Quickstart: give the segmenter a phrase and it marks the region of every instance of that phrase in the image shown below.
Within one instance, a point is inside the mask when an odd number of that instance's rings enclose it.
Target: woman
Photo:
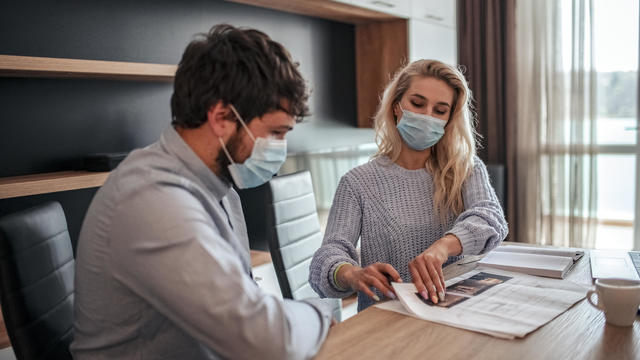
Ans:
[[[444,300],[445,288],[442,267],[459,259],[462,255],[483,253],[499,245],[507,234],[507,225],[500,205],[490,184],[485,166],[475,154],[475,144],[470,107],[471,95],[463,76],[456,68],[433,60],[421,60],[412,63],[399,71],[386,89],[375,119],[376,138],[379,148],[372,161],[353,169],[343,176],[338,186],[330,213],[323,243],[313,257],[310,274],[310,282],[315,291],[323,297],[345,297],[354,291],[358,292],[358,311],[365,309],[383,296],[396,298],[390,281],[412,280],[422,297],[435,303]],[[361,240],[361,255],[356,248],[357,239]]]

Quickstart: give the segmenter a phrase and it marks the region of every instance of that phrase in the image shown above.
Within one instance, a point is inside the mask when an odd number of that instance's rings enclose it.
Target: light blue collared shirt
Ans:
[[[268,359],[311,358],[319,349],[330,327],[332,308],[318,299],[299,301],[283,300],[267,294],[257,287],[251,276],[249,244],[239,197],[230,184],[216,176],[196,155],[171,126],[162,135],[159,141],[146,148],[132,152],[109,177],[94,198],[86,215],[79,239],[76,259],[74,340],[70,348],[76,359],[214,359],[219,358]]]

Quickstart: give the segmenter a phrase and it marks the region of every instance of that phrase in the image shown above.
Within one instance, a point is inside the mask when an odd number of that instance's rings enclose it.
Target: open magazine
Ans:
[[[379,308],[396,311],[434,322],[488,334],[502,338],[511,339],[524,336],[555,318],[584,297],[589,287],[571,281],[538,277],[495,269],[481,271],[475,270],[453,279],[446,281],[447,288],[445,300],[436,304],[422,298],[417,292],[413,283],[392,283],[402,307],[398,307],[398,302],[389,302],[377,305]]]

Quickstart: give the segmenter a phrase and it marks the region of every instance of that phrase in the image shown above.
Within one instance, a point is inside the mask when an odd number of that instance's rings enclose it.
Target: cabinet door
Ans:
[[[425,21],[414,19],[410,19],[409,24],[410,50],[410,60],[413,61],[420,59],[435,59],[453,65],[457,64],[457,41],[455,29],[438,25]]]
[[[454,28],[456,27],[456,6],[457,2],[454,0],[413,0],[411,3],[411,18],[425,21],[443,26]]]
[[[411,0],[332,0],[334,1],[353,5],[397,16],[403,18],[408,18],[410,14],[411,6]]]

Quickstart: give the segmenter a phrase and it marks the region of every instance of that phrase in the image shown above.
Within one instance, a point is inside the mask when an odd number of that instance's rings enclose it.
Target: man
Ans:
[[[298,302],[269,296],[257,287],[250,274],[250,257],[245,223],[238,195],[231,187],[232,180],[239,187],[253,187],[265,182],[276,172],[286,157],[285,135],[307,112],[305,83],[286,50],[260,31],[237,29],[228,25],[217,25],[204,38],[189,43],[176,73],[171,103],[173,122],[157,142],[144,149],[134,151],[111,175],[96,195],[88,211],[81,231],[76,260],[75,339],[70,348],[76,358],[99,359],[147,358],[152,359],[200,359],[223,358],[269,359],[310,358],[318,351],[331,323],[331,307],[319,299]]]

